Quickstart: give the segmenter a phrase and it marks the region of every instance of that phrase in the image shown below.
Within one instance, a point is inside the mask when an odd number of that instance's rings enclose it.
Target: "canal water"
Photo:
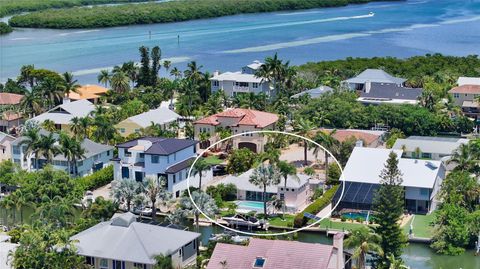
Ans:
[[[173,23],[129,26],[100,29],[80,29],[60,30],[38,29],[19,29],[10,34],[0,36],[0,81],[4,81],[9,77],[17,77],[20,66],[33,63],[37,68],[49,68],[60,72],[73,71],[81,83],[96,83],[96,77],[99,71],[130,60],[138,60],[138,47],[159,45],[162,49],[162,56],[172,61],[173,65],[183,69],[188,61],[195,60],[206,70],[234,71],[256,59],[261,60],[278,52],[281,58],[290,60],[292,64],[300,64],[310,61],[341,59],[351,56],[356,57],[388,56],[403,57],[437,52],[452,55],[480,54],[480,0],[411,0],[391,2],[379,2],[335,8],[239,15],[210,19]]]

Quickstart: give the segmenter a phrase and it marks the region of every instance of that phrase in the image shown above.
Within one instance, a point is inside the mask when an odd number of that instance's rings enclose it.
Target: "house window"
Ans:
[[[423,196],[428,196],[429,194],[429,189],[423,188],[420,189],[420,194]]]
[[[176,191],[175,195],[177,199],[180,195],[180,191]]]
[[[252,83],[252,87],[254,88],[258,88],[258,83]]]
[[[170,155],[168,155],[167,158],[167,163],[170,163]]]
[[[176,153],[174,153],[174,161],[176,161]]]
[[[145,156],[145,154],[144,153],[140,153],[139,156],[140,158],[144,158]]]
[[[106,259],[101,259],[100,262],[100,269],[108,269],[108,260]]]
[[[173,181],[174,185],[176,182],[176,174],[174,174],[172,175]]]
[[[118,261],[114,260],[113,263],[113,269],[125,269],[125,262],[123,261]]]
[[[110,156],[110,151],[108,151],[106,152],[107,156]]]
[[[265,264],[266,260],[264,259],[266,258],[258,257],[255,259],[254,266],[252,267],[257,268],[263,268]]]
[[[244,87],[248,87],[248,83],[246,82],[236,82],[235,85],[237,86]]]
[[[144,177],[144,173],[140,171],[135,171],[135,180],[138,182],[142,182]]]
[[[151,162],[154,163],[159,163],[159,156],[157,155],[151,155]]]
[[[133,264],[134,268],[141,269],[146,269],[147,267],[147,265],[145,264],[139,263],[135,263]]]
[[[423,157],[421,158],[431,159],[432,155],[431,153],[424,153],[422,152],[421,156]]]
[[[18,154],[16,155],[20,154],[20,150],[19,146],[13,146],[13,154]]]
[[[131,152],[128,151],[128,149],[124,149],[124,153],[125,157],[131,157]]]
[[[213,80],[212,82],[213,86],[214,86],[218,87],[219,85],[219,81]]]
[[[459,98],[459,93],[455,93],[453,94],[454,98]]]
[[[120,128],[120,133],[125,133],[125,128]]]
[[[128,180],[129,176],[129,168],[127,167],[122,167],[122,178],[127,178]]]
[[[95,258],[93,257],[87,256],[86,259],[85,263],[88,265],[90,265],[94,266],[95,264]]]

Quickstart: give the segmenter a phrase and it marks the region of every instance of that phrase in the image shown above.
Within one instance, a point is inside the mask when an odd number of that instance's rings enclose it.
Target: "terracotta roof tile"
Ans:
[[[353,137],[358,140],[362,140],[368,145],[372,144],[374,142],[379,139],[380,135],[373,134],[365,132],[352,130],[336,130],[335,134],[333,134],[333,137],[340,142],[343,142]],[[333,130],[322,129],[321,131],[330,133]]]
[[[456,93],[475,94],[480,94],[480,85],[470,85],[466,84],[466,85],[459,86],[454,88],[449,91],[449,93]]]
[[[78,88],[77,89],[77,93],[75,92],[70,92],[69,94],[69,98],[73,100],[89,99],[98,98],[102,95],[106,93],[108,89],[98,85],[85,85]]]
[[[15,120],[23,118],[21,117],[23,116],[19,113],[6,112],[4,113],[3,114],[1,118],[8,121],[12,121]]]
[[[222,112],[196,121],[195,124],[200,124],[219,125],[221,120],[218,118],[239,118],[238,125],[253,125],[259,128],[263,128],[274,123],[278,121],[278,117],[276,114],[260,111],[248,109],[234,108],[236,109],[229,109]]]
[[[6,93],[2,92],[1,94],[0,92],[0,105],[14,105],[19,104],[21,100],[23,97],[23,95],[10,93]]]

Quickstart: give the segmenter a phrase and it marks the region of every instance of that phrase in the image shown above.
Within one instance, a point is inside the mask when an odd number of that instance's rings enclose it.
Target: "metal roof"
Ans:
[[[396,153],[399,160],[398,168],[402,173],[403,186],[425,188],[433,188],[437,177],[443,177],[444,169],[440,161],[411,159],[401,158],[402,154],[402,150],[394,149],[369,148],[359,147],[355,147],[344,169],[341,179],[345,181],[378,184],[380,183],[380,174],[387,160],[389,155],[392,151]]]
[[[197,157],[194,157],[190,158],[175,164],[169,167],[165,170],[165,173],[169,174],[173,174],[190,167],[193,162],[196,158]]]
[[[367,82],[392,83],[399,84],[403,84],[406,80],[407,79],[392,76],[383,70],[379,69],[367,69],[365,70],[355,77],[345,80],[346,83],[352,83],[363,84]]]
[[[170,123],[177,120],[180,116],[173,111],[169,109],[164,107],[159,108],[155,109],[130,117],[123,121],[129,120],[139,125],[144,128],[150,126],[152,122],[155,124],[165,124]]]
[[[423,89],[419,88],[409,88],[403,87],[393,83],[371,83],[370,90],[367,92],[363,91],[360,93],[360,97],[365,98],[383,98],[390,99],[411,100],[417,100],[422,93]]]
[[[323,86],[323,85],[316,88],[304,91],[291,96],[291,98],[298,98],[303,95],[307,94],[311,97],[309,98],[316,98],[320,97],[324,93],[333,91],[334,89],[328,86]]]
[[[120,144],[117,145],[117,148],[130,148],[139,145],[139,141],[145,140],[151,142],[151,146],[144,150],[144,154],[161,155],[169,155],[191,146],[194,146],[198,141],[186,139],[167,138],[159,137],[143,137]]]
[[[393,147],[393,149],[401,150],[404,145],[406,147],[406,151],[413,152],[418,148],[419,148],[421,152],[430,153],[436,153],[444,155],[450,155],[462,144],[466,144],[470,140],[462,138],[442,137],[428,137],[416,136],[412,136],[405,139],[397,139]]]
[[[200,237],[200,233],[197,233],[142,223],[131,220],[136,217],[131,212],[120,215],[115,215],[111,220],[100,223],[71,237],[80,255],[117,260],[149,264],[155,264],[154,256],[162,254],[167,256],[175,252],[183,246]]]
[[[57,124],[70,124],[71,119],[74,117],[85,117],[89,115],[95,108],[93,104],[87,100],[83,99],[84,100],[80,100],[63,104],[56,107],[52,109],[29,120],[30,121],[36,121],[40,123],[46,120],[50,120]]]
[[[209,80],[224,81],[247,82],[252,83],[262,83],[263,78],[255,76],[254,74],[249,74],[238,72],[226,72],[214,76]]]

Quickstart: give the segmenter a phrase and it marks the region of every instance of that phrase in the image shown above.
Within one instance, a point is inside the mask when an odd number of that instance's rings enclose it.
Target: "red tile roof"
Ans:
[[[239,118],[238,125],[253,125],[259,128],[263,128],[272,124],[278,121],[278,117],[276,114],[260,111],[248,109],[234,108],[236,109],[229,109],[220,113],[201,119],[196,121],[195,124],[199,124],[218,125],[221,123],[221,118]]]
[[[327,269],[333,250],[333,246],[314,243],[306,243],[294,241],[258,239],[259,238],[251,238],[248,246],[242,246],[229,244],[219,243],[216,246],[208,264],[207,269],[223,269],[221,263],[226,261],[229,269],[251,269],[257,257],[265,259],[263,269],[309,269],[313,268],[318,269]]]
[[[21,100],[23,97],[23,95],[10,93],[6,93],[2,92],[1,94],[0,92],[0,105],[14,105],[19,104]]]
[[[449,93],[455,93],[474,94],[480,94],[480,85],[470,85],[466,84],[466,85],[459,86],[454,88],[449,91]]]
[[[7,121],[11,121],[15,120],[23,118],[21,117],[23,116],[19,113],[11,112],[5,112],[0,117],[0,119],[2,119]]]

